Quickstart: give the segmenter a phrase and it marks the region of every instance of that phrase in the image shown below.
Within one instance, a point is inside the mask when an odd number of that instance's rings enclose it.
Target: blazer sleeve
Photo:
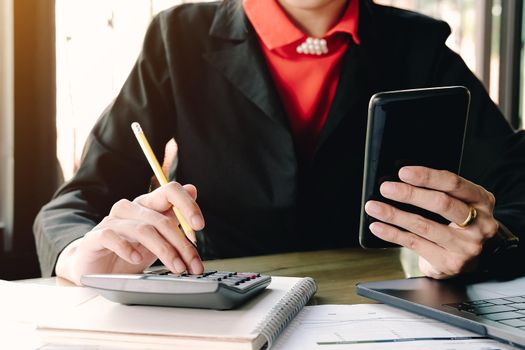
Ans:
[[[482,84],[467,67],[461,58],[443,44],[442,52],[437,59],[434,80],[437,85],[464,85],[471,91],[471,101],[461,173],[466,178],[482,186],[493,193],[496,197],[495,218],[502,223],[516,236],[525,239],[525,132],[513,130],[495,104],[488,95]],[[499,269],[514,269],[523,264],[525,253],[524,241],[515,249],[509,252],[507,257],[498,257],[498,261],[490,256],[485,257],[488,266]],[[505,266],[501,266],[501,261],[505,261]]]
[[[129,126],[135,121],[140,123],[149,140],[156,155],[162,159],[165,144],[173,135],[171,118],[175,115],[172,93],[172,88],[169,76],[168,58],[166,54],[163,24],[158,15],[150,25],[146,34],[143,49],[122,89],[111,105],[105,110],[88,137],[83,153],[80,167],[73,179],[60,187],[50,202],[41,209],[34,223],[34,234],[42,275],[49,276],[53,274],[58,255],[68,244],[89,232],[110,210],[113,204],[123,198],[132,199],[148,190],[151,176],[151,172]]]

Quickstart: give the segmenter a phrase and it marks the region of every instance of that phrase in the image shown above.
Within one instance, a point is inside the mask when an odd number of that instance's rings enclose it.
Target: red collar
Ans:
[[[276,0],[243,0],[243,6],[246,14],[260,38],[266,47],[271,50],[285,46],[303,39],[307,36],[297,28],[291,21]],[[359,9],[359,0],[350,0],[342,19],[323,37],[327,37],[338,32],[350,34],[356,44],[360,43],[357,33]]]

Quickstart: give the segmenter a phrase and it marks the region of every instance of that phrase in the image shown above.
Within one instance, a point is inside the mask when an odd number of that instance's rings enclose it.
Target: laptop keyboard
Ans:
[[[446,305],[467,313],[473,314],[480,317],[505,324],[505,325],[525,330],[525,295],[523,296],[509,297],[492,299],[478,300],[466,302],[450,304],[446,304]]]

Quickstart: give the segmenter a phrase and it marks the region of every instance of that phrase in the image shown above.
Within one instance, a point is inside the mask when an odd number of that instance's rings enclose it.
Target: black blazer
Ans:
[[[472,93],[471,113],[464,158],[463,175],[495,193],[498,201],[495,216],[517,234],[525,231],[525,141],[522,133],[514,133],[480,84],[458,55],[446,47],[445,41],[450,32],[448,24],[418,14],[361,1],[359,24],[360,45],[351,44],[345,56],[340,80],[333,103],[312,159],[305,160],[298,157],[286,115],[277,94],[253,29],[236,0],[216,3],[187,4],[162,12],[151,22],[141,55],[117,98],[102,115],[89,137],[80,169],[74,178],[60,188],[51,202],[42,208],[35,222],[35,235],[43,276],[52,274],[58,254],[69,243],[92,229],[109,211],[112,205],[121,198],[131,199],[148,191],[151,171],[130,130],[132,121],[140,121],[158,157],[162,160],[165,143],[174,136],[179,145],[179,156],[171,170],[170,178],[180,182],[195,184],[199,191],[198,201],[206,221],[206,228],[198,234],[200,254],[205,259],[357,245],[364,142],[368,100],[376,91],[448,85],[466,85]]]

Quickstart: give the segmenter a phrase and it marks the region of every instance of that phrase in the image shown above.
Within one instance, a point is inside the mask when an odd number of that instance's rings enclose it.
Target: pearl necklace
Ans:
[[[322,39],[309,37],[296,48],[297,53],[301,54],[312,55],[319,55],[326,54],[329,52],[326,39]]]

